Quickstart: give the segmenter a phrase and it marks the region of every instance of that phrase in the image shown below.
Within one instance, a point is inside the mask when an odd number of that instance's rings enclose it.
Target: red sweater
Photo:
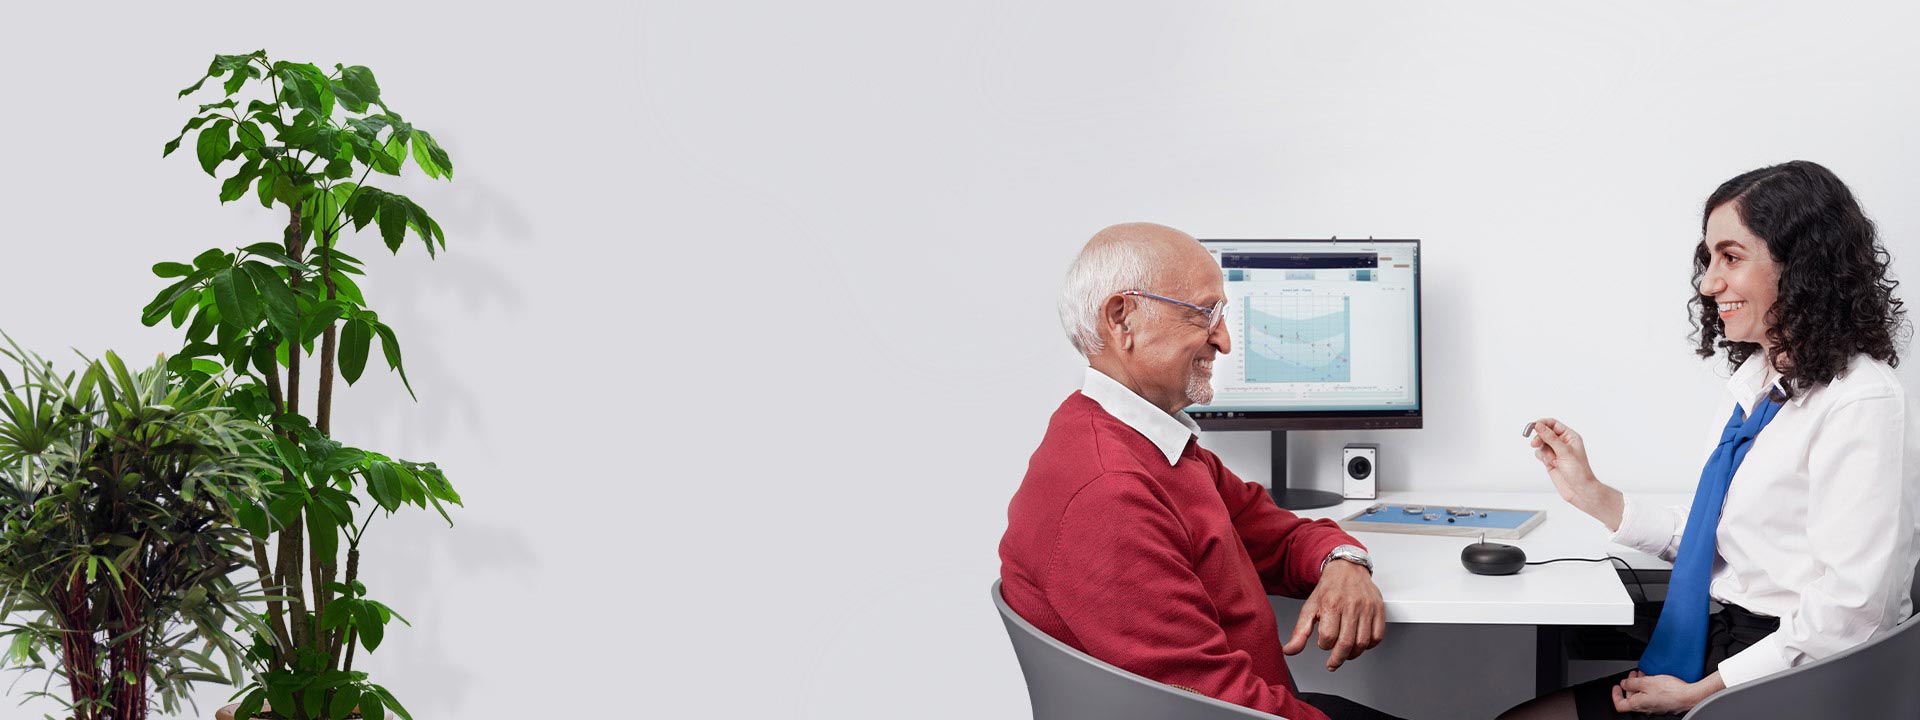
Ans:
[[[1242,481],[1191,438],[1175,466],[1147,439],[1076,391],[1058,408],[1009,508],[1009,526],[1001,544],[1003,595],[1011,608],[1042,631],[1103,661],[1159,682],[1191,688],[1212,697],[1296,720],[1324,720],[1324,714],[1297,699],[1281,650],[1281,634],[1267,594],[1306,597],[1320,578],[1321,563],[1338,544],[1360,544],[1330,520],[1306,520],[1276,506],[1263,486]]]

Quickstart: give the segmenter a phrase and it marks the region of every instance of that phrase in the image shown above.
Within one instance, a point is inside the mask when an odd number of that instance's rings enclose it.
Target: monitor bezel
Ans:
[[[1277,243],[1320,244],[1330,249],[1380,243],[1411,243],[1415,252],[1414,283],[1414,339],[1416,348],[1414,365],[1415,407],[1411,410],[1215,411],[1189,412],[1190,416],[1204,430],[1215,431],[1250,430],[1338,430],[1361,429],[1418,429],[1423,427],[1424,401],[1424,358],[1420,264],[1425,262],[1419,238],[1322,239],[1318,238],[1200,238],[1199,242],[1205,247],[1210,243]],[[1232,417],[1211,417],[1223,413]]]

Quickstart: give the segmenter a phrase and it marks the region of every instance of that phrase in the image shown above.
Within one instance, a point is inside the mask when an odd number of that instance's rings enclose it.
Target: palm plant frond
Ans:
[[[238,682],[241,649],[223,629],[232,625],[251,627],[252,612],[245,606],[254,583],[232,583],[227,574],[250,563],[248,536],[235,526],[235,509],[266,502],[260,476],[276,472],[262,444],[270,431],[221,405],[227,388],[209,379],[186,380],[167,372],[165,361],[135,373],[113,352],[64,377],[45,361],[7,338],[0,353],[20,369],[0,386],[0,619],[5,619],[0,667],[48,671],[68,686],[63,704],[76,720],[136,720],[146,717],[150,688],[164,711],[175,713],[192,682]],[[211,660],[215,653],[228,660],[224,668]]]

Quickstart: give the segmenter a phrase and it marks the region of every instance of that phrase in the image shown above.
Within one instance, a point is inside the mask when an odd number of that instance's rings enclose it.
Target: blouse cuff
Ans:
[[[1674,515],[1664,507],[1636,501],[1632,496],[1624,496],[1620,527],[1608,538],[1612,542],[1633,548],[1647,554],[1659,557],[1672,541],[1676,532]]]
[[[1724,684],[1729,688],[1774,674],[1789,667],[1778,651],[1777,645],[1768,638],[1726,658],[1719,664],[1717,669]]]

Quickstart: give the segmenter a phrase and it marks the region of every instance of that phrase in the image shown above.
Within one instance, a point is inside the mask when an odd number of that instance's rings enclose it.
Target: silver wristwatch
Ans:
[[[1365,567],[1371,574],[1373,567],[1370,556],[1365,549],[1351,544],[1336,546],[1323,561],[1321,568],[1323,573],[1327,564],[1336,559],[1352,562]]]

